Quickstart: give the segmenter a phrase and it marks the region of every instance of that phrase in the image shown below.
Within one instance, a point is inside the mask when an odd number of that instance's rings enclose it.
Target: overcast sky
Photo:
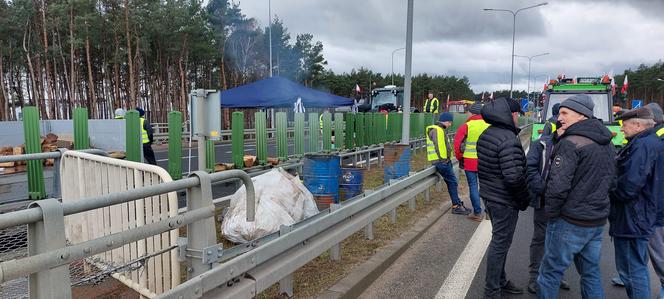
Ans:
[[[634,68],[642,63],[653,64],[664,57],[664,0],[550,0],[548,5],[520,12],[517,16],[515,54],[529,56],[547,52],[552,54],[532,59],[531,88],[541,88],[547,76],[563,73],[568,77],[600,75],[612,71],[620,73],[627,68]],[[512,40],[512,14],[504,12],[485,12],[483,8],[517,9],[537,4],[543,1],[507,0],[414,0],[413,74],[422,73],[467,76],[474,91],[509,89],[510,79],[510,60]],[[391,72],[391,54],[393,50],[405,46],[406,0],[272,0],[272,13],[282,19],[294,39],[296,33],[311,33],[324,44],[324,53],[329,68],[336,72],[345,72],[364,67],[386,74]],[[240,7],[245,15],[258,19],[261,25],[268,25],[268,0],[240,0]],[[516,57],[515,62],[515,89],[527,89],[528,60]],[[394,54],[395,73],[404,73],[404,50]]]

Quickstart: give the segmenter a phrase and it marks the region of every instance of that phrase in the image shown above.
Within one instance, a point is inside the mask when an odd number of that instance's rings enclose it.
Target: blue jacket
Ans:
[[[609,232],[611,236],[627,238],[648,238],[652,235],[658,216],[658,203],[664,195],[664,144],[656,134],[655,129],[651,129],[634,136],[619,153],[617,158],[617,187],[610,193],[611,207],[609,219],[611,224]]]
[[[544,207],[543,198],[546,178],[549,170],[551,157],[554,145],[553,140],[558,135],[544,133],[538,140],[531,141],[527,156],[527,178],[530,197],[530,206],[537,209]]]
[[[655,225],[660,227],[664,225],[664,196],[659,195],[657,206],[658,205],[657,219]],[[664,175],[661,175],[662,172],[664,172],[664,154],[660,154],[659,158],[657,162],[656,168],[660,174],[658,177],[660,179],[656,183],[657,186],[664,188],[664,180],[663,182]],[[655,128],[655,132],[659,132],[664,129],[664,125],[660,125]],[[664,143],[664,134],[660,133],[659,137],[661,142]]]

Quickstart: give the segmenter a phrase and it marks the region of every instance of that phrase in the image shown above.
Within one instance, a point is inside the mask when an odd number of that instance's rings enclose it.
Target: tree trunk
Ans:
[[[0,99],[2,104],[0,108],[1,110],[2,120],[7,121],[9,121],[9,99],[5,90],[4,70],[3,59],[3,55],[0,54]],[[0,44],[0,49],[2,49],[1,45]]]
[[[90,54],[90,46],[88,30],[87,25],[87,21],[85,22],[86,28],[86,38],[85,43],[86,57],[88,73],[88,81],[89,87],[88,85],[90,100],[90,114],[91,118],[99,118],[99,115],[97,113],[97,100],[95,92],[95,88],[94,83],[92,66]]]
[[[70,103],[75,107],[81,105],[77,98],[76,79],[75,60],[74,37],[74,27],[73,18],[74,20],[73,1],[70,7],[70,14],[69,33],[70,37],[69,41],[70,47],[70,72],[69,93]]]
[[[45,71],[46,89],[47,99],[45,97],[44,104],[45,104],[47,100],[51,103],[49,104],[51,118],[53,118],[55,114],[55,110],[56,102],[54,98],[54,92],[52,80],[50,73],[51,71],[49,58],[48,53],[49,46],[46,25],[45,13],[46,7],[46,0],[41,0],[41,23],[44,58]]]
[[[38,105],[39,102],[38,95],[35,91],[36,87],[35,86],[36,84],[35,75],[32,63],[32,59],[28,50],[28,41],[30,37],[30,28],[26,23],[26,29],[24,33],[23,40],[23,49],[26,59],[28,66],[28,70],[30,77],[30,83],[28,86],[28,88],[33,90],[33,97],[29,97],[29,102],[34,105]],[[20,78],[19,81],[20,83]]]
[[[129,0],[125,0],[125,9],[124,13],[125,19],[125,31],[127,46],[127,51],[129,74],[129,90],[128,95],[129,97],[130,107],[136,107],[137,103],[136,102],[136,93],[134,75],[134,68],[133,63],[131,41],[131,37],[129,27]]]

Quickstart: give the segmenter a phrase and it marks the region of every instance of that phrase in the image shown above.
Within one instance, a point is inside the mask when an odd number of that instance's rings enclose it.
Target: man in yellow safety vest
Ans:
[[[428,92],[428,97],[425,101],[424,108],[423,106],[423,111],[426,113],[438,113],[439,111],[439,99],[435,98],[432,92]]]
[[[490,126],[483,119],[481,115],[482,103],[476,102],[469,108],[470,116],[465,123],[460,126],[457,131],[454,140],[454,145],[455,155],[459,163],[460,168],[464,169],[469,186],[470,200],[473,207],[473,214],[469,215],[469,219],[480,222],[483,220],[478,186],[477,161],[477,141],[486,128]]]
[[[426,127],[427,155],[427,160],[431,162],[435,166],[437,171],[443,178],[447,186],[450,197],[452,201],[452,213],[455,214],[467,215],[471,213],[471,210],[465,207],[458,195],[458,182],[453,170],[453,165],[451,160],[452,150],[445,129],[452,125],[453,117],[451,113],[442,113],[439,117],[437,124]]]
[[[121,108],[117,108],[114,112],[114,119],[124,119],[125,111],[125,110]]]
[[[139,112],[140,120],[141,134],[141,138],[143,150],[143,154],[145,159],[148,164],[157,165],[155,156],[154,152],[151,147],[153,140],[153,130],[149,121],[145,119],[145,111],[141,108],[135,108]]]

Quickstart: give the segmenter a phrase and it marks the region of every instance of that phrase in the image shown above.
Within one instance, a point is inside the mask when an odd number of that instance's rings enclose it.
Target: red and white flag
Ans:
[[[484,101],[485,99],[485,92],[482,92],[482,95],[481,100]]]
[[[494,98],[494,93],[493,91],[489,97],[490,100],[493,100]]]
[[[548,84],[550,81],[550,77],[547,77],[547,79],[544,84],[543,90],[546,91],[548,88]]]
[[[359,85],[357,84],[356,83],[355,90],[358,94],[359,93],[361,92],[361,89]]]
[[[610,77],[611,83],[611,87],[612,95],[615,95],[616,93],[616,84],[613,71],[612,69],[609,76]]]
[[[622,94],[626,94],[627,93],[628,85],[628,77],[626,74],[625,76],[622,88],[621,87],[621,92]]]
[[[451,101],[450,100],[450,94],[448,94],[447,98],[447,102]]]

